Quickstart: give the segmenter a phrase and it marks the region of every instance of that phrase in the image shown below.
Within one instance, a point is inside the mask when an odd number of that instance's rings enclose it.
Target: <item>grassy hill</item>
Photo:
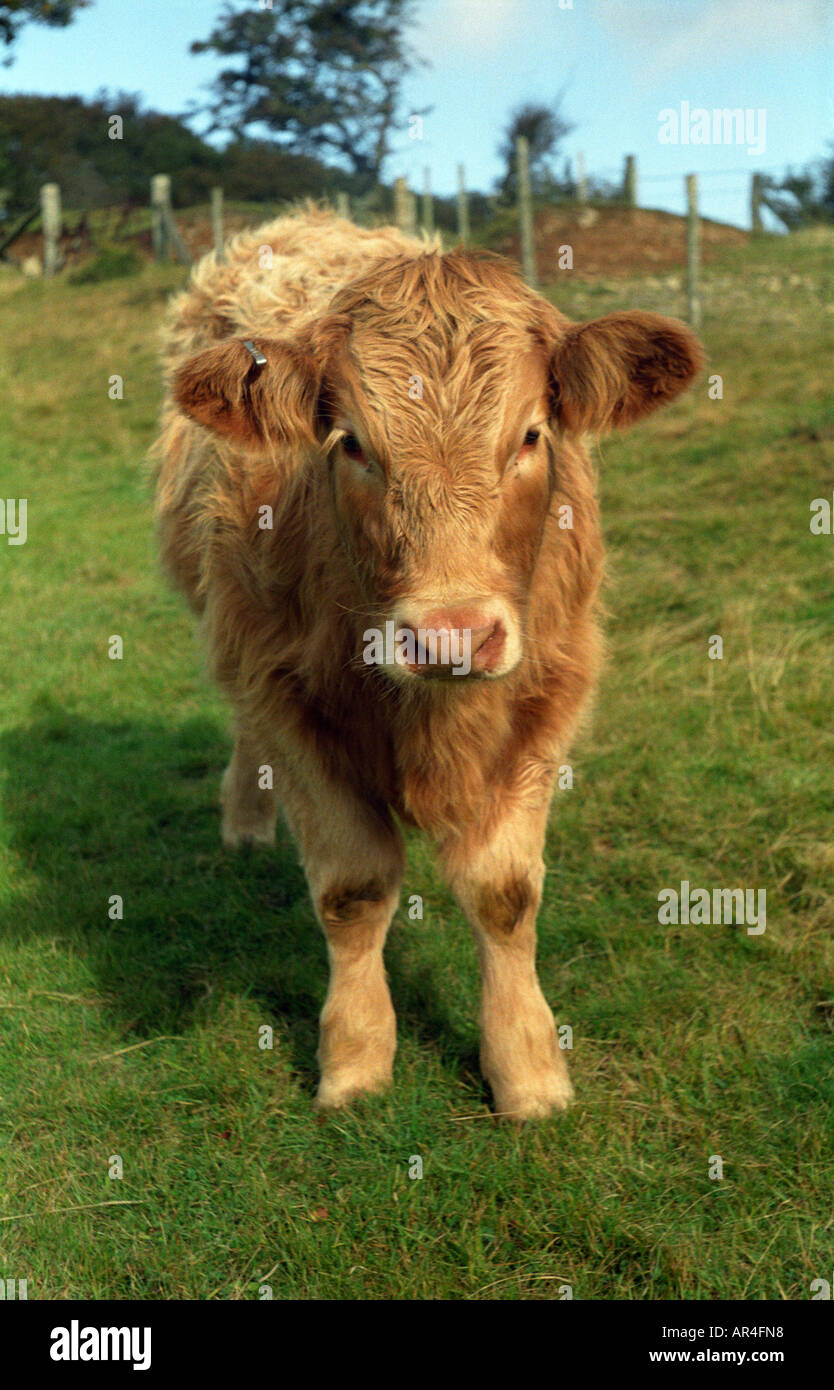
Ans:
[[[834,240],[824,233],[728,248],[706,270],[704,337],[724,398],[710,399],[706,377],[672,410],[600,448],[601,496],[611,563],[607,596],[610,654],[592,731],[574,753],[575,787],[559,795],[551,830],[539,952],[542,987],[575,1043],[569,1058],[579,1100],[569,1115],[519,1131],[491,1120],[477,1067],[475,948],[421,841],[413,838],[404,893],[424,896],[425,921],[397,917],[386,952],[401,1031],[394,1092],[325,1122],[312,1114],[316,1025],[326,981],[325,950],[288,840],[271,857],[235,857],[221,850],[216,796],[229,745],[227,712],[203,675],[189,617],[158,577],[144,464],[160,399],[155,340],[166,294],[183,272],[148,266],[137,276],[99,285],[25,281],[0,270],[1,497],[28,497],[27,544],[0,550],[0,1277],[29,1279],[29,1298],[256,1298],[265,1283],[276,1297],[554,1299],[568,1283],[576,1298],[808,1299],[811,1280],[831,1277],[834,1086],[834,537],[809,533],[810,501],[834,493]],[[766,889],[767,930],[658,924],[658,892],[685,879],[698,886]],[[629,306],[682,313],[680,286],[657,278],[593,282],[565,272],[548,292],[575,318]],[[124,399],[107,398],[111,376],[124,377]],[[123,637],[124,659],[107,659],[113,634]],[[708,659],[711,636],[723,637],[723,660]],[[263,1024],[275,1030],[272,1049],[258,1047]],[[424,1177],[409,1179],[410,1157],[422,1157]],[[107,915],[113,896],[123,899],[123,920]],[[723,1158],[724,1178],[709,1178],[713,1155]]]

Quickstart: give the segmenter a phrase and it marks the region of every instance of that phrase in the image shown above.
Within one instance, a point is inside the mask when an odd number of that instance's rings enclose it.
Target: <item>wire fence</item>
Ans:
[[[360,199],[340,190],[329,200],[337,213],[363,226],[393,222],[407,234],[439,232],[464,245],[502,235],[531,287],[538,285],[542,213],[570,210],[580,228],[591,226],[602,208],[640,209],[639,190],[644,186],[678,186],[686,220],[686,239],[679,252],[686,265],[688,314],[694,324],[701,322],[701,213],[699,203],[701,181],[744,177],[752,231],[762,231],[766,181],[772,171],[743,169],[695,171],[686,176],[638,172],[636,157],[627,155],[621,170],[599,170],[590,183],[579,159],[576,178],[548,191],[546,198],[533,187],[527,143],[522,137],[516,144],[514,199],[512,203],[468,190],[464,165],[458,165],[458,188],[454,197],[438,198],[432,193],[430,169],[425,169],[421,194],[409,188],[406,178],[397,178],[390,188],[379,187]],[[52,276],[94,254],[121,247],[124,254],[147,255],[161,262],[175,260],[186,267],[211,247],[221,256],[226,236],[289,209],[291,202],[226,203],[222,187],[211,189],[209,205],[174,211],[172,177],[163,173],[152,178],[148,203],[89,208],[80,212],[62,211],[61,189],[55,182],[42,186],[39,203],[0,235],[0,258],[17,264],[26,274]]]

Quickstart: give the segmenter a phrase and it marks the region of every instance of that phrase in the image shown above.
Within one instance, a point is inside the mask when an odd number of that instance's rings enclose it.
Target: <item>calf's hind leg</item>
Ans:
[[[253,734],[239,730],[231,760],[224,774],[221,785],[222,825],[221,833],[223,842],[227,847],[234,848],[244,844],[270,846],[274,844],[277,813],[277,803],[274,790],[260,786],[272,769],[272,760]]]

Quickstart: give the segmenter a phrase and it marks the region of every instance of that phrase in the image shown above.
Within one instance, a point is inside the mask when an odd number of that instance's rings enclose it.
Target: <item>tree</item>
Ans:
[[[819,222],[828,223],[834,221],[834,152],[829,157],[811,164],[798,172],[789,169],[781,180],[765,177],[762,183],[762,197],[767,208],[779,218],[789,231]]]
[[[303,196],[332,199],[340,189],[357,196],[362,190],[356,176],[311,157],[289,152],[270,141],[234,141],[220,151],[190,129],[182,118],[145,109],[136,94],[102,91],[89,101],[77,96],[0,95],[0,185],[8,216],[16,218],[37,204],[42,183],[59,182],[65,207],[77,211],[120,204],[147,203],[151,176],[162,171],[171,175],[174,205],[187,206],[207,201],[211,186],[222,183],[228,199],[272,203],[293,200]],[[123,117],[121,139],[108,138],[114,115]]]
[[[70,23],[78,10],[90,5],[91,0],[0,0],[0,45],[8,47],[12,45],[20,28],[28,21],[63,27]]]
[[[87,101],[80,97],[0,96],[0,183],[7,195],[9,212],[13,216],[37,203],[41,184],[51,181],[60,183],[65,206],[80,209],[132,201],[147,202],[150,176],[163,170],[173,175],[176,194],[188,202],[207,197],[210,186],[216,181],[221,156],[176,117],[142,109],[139,96],[104,92]],[[121,115],[124,127],[121,139],[108,138],[112,115]]]
[[[562,115],[562,98],[561,93],[551,106],[533,103],[522,104],[513,110],[498,152],[505,165],[505,172],[495,184],[499,193],[506,201],[515,201],[517,197],[516,140],[523,135],[528,140],[530,176],[534,195],[547,196],[564,189],[566,176],[561,181],[553,171],[553,161],[563,140],[576,126]]]
[[[193,53],[213,52],[236,63],[222,70],[213,84],[212,130],[229,130],[240,140],[254,126],[273,133],[285,147],[301,154],[336,155],[370,183],[377,181],[390,148],[391,134],[406,124],[399,111],[403,78],[421,62],[405,42],[404,33],[413,20],[416,0],[276,0],[267,8],[237,10],[228,2],[210,38],[190,45]]]

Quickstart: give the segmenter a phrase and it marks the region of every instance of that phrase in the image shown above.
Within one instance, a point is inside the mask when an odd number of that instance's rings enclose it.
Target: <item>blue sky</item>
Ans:
[[[564,145],[569,156],[582,152],[588,172],[617,178],[626,152],[637,154],[641,204],[682,211],[684,174],[699,171],[702,209],[706,215],[747,226],[750,173],[756,169],[777,172],[822,156],[834,135],[834,0],[572,0],[420,0],[413,43],[431,65],[408,79],[406,106],[431,108],[419,140],[399,135],[386,174],[405,174],[419,187],[427,164],[437,192],[454,190],[457,162],[465,164],[469,186],[489,189],[500,169],[496,151],[509,110],[524,100],[550,101],[564,89],[564,111],[578,126]],[[148,105],[164,111],[185,111],[217,69],[214,58],[188,54],[189,42],[207,35],[222,5],[219,0],[97,0],[69,29],[53,31],[32,25],[23,30],[12,67],[0,70],[0,91],[91,95],[102,87],[141,93]],[[747,144],[664,144],[659,141],[659,112],[680,109],[683,101],[693,108],[748,108],[763,150],[750,153]]]

